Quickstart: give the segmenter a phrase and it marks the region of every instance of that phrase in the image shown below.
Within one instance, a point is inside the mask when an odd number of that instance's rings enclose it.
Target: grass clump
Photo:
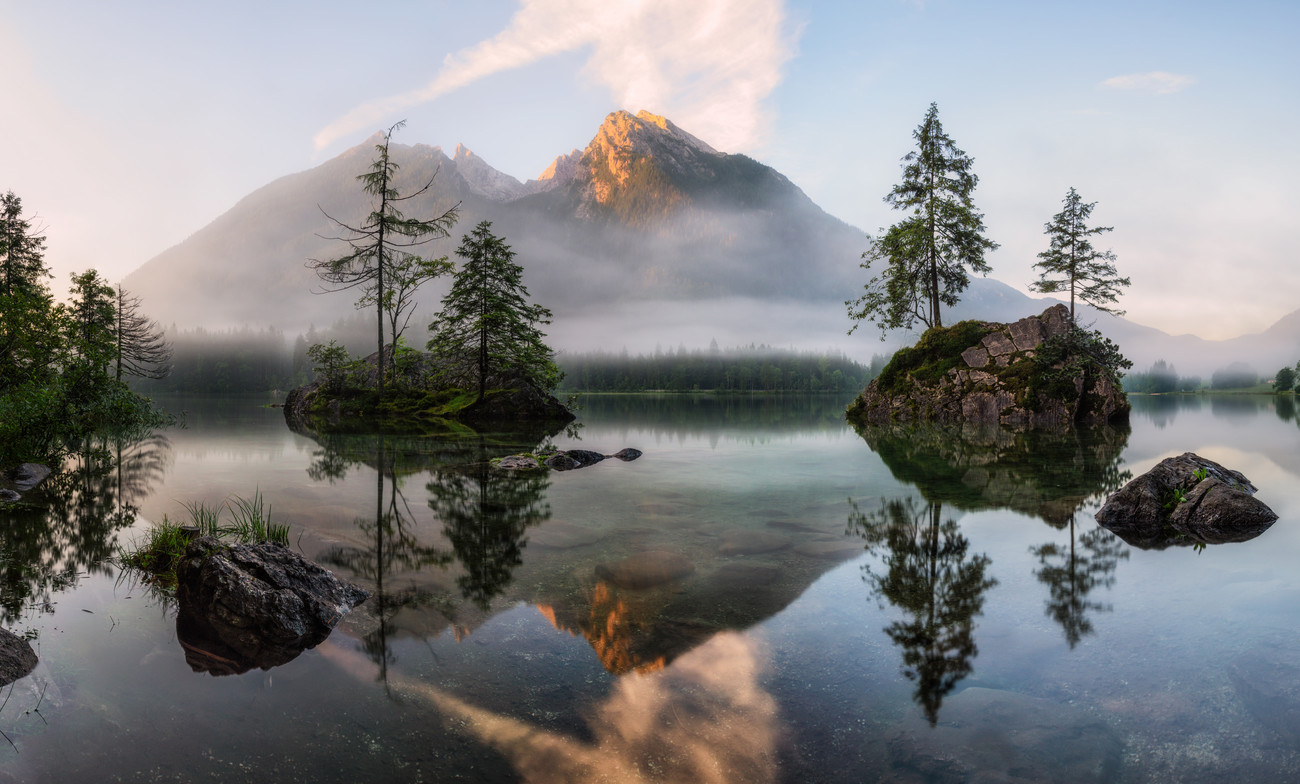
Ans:
[[[166,591],[174,590],[177,583],[177,570],[191,541],[197,537],[207,536],[244,542],[261,542],[288,543],[289,526],[270,521],[270,508],[258,489],[251,499],[236,497],[219,506],[209,506],[202,502],[191,502],[184,504],[190,518],[187,523],[173,522],[165,516],[161,522],[154,525],[141,541],[136,542],[131,549],[120,548],[118,561],[124,566],[141,573],[145,582]],[[222,524],[222,510],[229,513],[230,522]]]
[[[977,320],[961,321],[950,327],[939,327],[928,329],[914,346],[899,349],[878,376],[878,389],[885,394],[895,394],[905,391],[909,384],[909,376],[916,382],[924,385],[937,382],[950,370],[962,363],[961,352],[977,344],[994,328]]]

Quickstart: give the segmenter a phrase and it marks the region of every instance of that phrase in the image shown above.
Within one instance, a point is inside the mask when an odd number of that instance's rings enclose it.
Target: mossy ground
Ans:
[[[977,344],[987,335],[994,331],[995,327],[984,322],[970,320],[960,322],[950,327],[938,327],[927,330],[915,346],[899,349],[878,376],[878,389],[884,394],[893,395],[905,392],[911,385],[909,377],[918,384],[927,385],[936,383],[954,368],[962,364],[961,352]]]

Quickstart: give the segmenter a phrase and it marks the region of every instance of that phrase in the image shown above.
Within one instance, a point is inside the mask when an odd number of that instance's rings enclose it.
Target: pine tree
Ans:
[[[947,136],[938,118],[937,104],[932,103],[923,121],[913,133],[918,148],[905,156],[903,179],[884,199],[897,210],[911,210],[911,215],[870,240],[872,245],[863,255],[862,268],[869,271],[875,261],[886,261],[884,272],[868,281],[865,293],[855,300],[846,301],[851,319],[874,321],[882,331],[899,328],[910,329],[918,319],[927,327],[942,327],[941,307],[955,305],[970,282],[967,270],[986,274],[990,269],[983,255],[999,246],[984,236],[983,215],[976,211],[971,197],[979,178],[971,171],[974,161]]]
[[[1039,280],[1031,283],[1031,289],[1040,293],[1070,292],[1070,323],[1075,324],[1075,300],[1080,300],[1098,310],[1120,316],[1125,312],[1108,306],[1116,302],[1121,288],[1130,285],[1130,279],[1118,277],[1114,264],[1116,257],[1112,250],[1098,251],[1092,244],[1092,238],[1113,230],[1113,227],[1088,227],[1087,222],[1096,203],[1083,203],[1072,186],[1063,201],[1063,209],[1044,227],[1050,241],[1049,249],[1037,255],[1042,260],[1034,265],[1041,270]]]
[[[522,381],[547,392],[553,390],[563,376],[554,362],[554,353],[544,342],[545,335],[537,326],[551,323],[551,311],[528,301],[528,292],[522,281],[522,267],[513,261],[515,254],[502,239],[492,234],[490,221],[482,221],[463,240],[456,254],[465,260],[442,304],[442,309],[430,326],[433,336],[427,346],[450,367],[447,380],[454,385],[477,389],[479,402],[483,399],[489,384],[514,386]]]
[[[337,291],[359,287],[363,290],[358,305],[373,304],[376,312],[378,397],[382,404],[384,383],[384,325],[386,308],[395,307],[394,286],[394,268],[403,265],[412,254],[407,249],[449,236],[458,215],[459,204],[452,206],[440,215],[426,220],[406,218],[398,207],[401,203],[422,195],[432,186],[433,178],[419,190],[403,196],[394,185],[399,166],[391,160],[389,148],[392,134],[404,125],[404,121],[393,125],[383,135],[383,142],[375,146],[376,156],[369,170],[356,178],[363,183],[363,191],[374,199],[372,210],[361,225],[353,226],[325,214],[342,231],[343,236],[331,238],[348,243],[351,251],[341,256],[326,260],[309,260],[308,264],[327,285],[327,291]],[[427,268],[429,275],[406,280],[406,286],[417,286],[433,274],[441,274],[445,267]],[[395,352],[390,352],[390,365],[395,374]],[[396,326],[396,314],[392,320]]]

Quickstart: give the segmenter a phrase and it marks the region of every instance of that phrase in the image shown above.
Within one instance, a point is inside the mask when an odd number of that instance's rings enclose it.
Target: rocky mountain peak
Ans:
[[[462,144],[457,144],[452,159],[457,174],[463,179],[470,190],[477,194],[494,201],[506,201],[517,198],[526,192],[525,186],[513,177],[497,170]]]

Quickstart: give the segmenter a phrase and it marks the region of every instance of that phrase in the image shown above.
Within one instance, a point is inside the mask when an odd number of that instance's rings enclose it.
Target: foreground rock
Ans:
[[[1113,374],[1095,363],[1085,363],[1073,378],[1050,378],[1034,357],[1045,341],[1065,335],[1069,328],[1068,309],[1061,304],[1011,324],[969,321],[927,332],[915,346],[901,350],[848,408],[849,421],[861,425],[913,421],[944,423],[970,422],[1034,427],[1105,423],[1126,418],[1131,406]]]
[[[38,658],[28,641],[4,629],[0,629],[0,686],[7,685],[29,674],[37,666]]]
[[[1257,490],[1244,475],[1188,451],[1182,455],[1166,459],[1110,496],[1095,516],[1098,523],[1132,545],[1145,548],[1163,548],[1173,544],[1215,544],[1245,541],[1261,535],[1278,517],[1269,507],[1252,496]]]
[[[255,667],[265,669],[285,663],[324,640],[344,614],[371,595],[366,591],[343,582],[327,571],[281,545],[266,543],[225,546],[212,537],[202,537],[192,542],[178,571],[178,635],[193,669],[218,675],[239,673]]]
[[[33,489],[46,479],[51,474],[51,469],[43,465],[31,463],[24,463],[16,468],[0,473],[0,503],[13,502],[19,501],[23,494]]]

